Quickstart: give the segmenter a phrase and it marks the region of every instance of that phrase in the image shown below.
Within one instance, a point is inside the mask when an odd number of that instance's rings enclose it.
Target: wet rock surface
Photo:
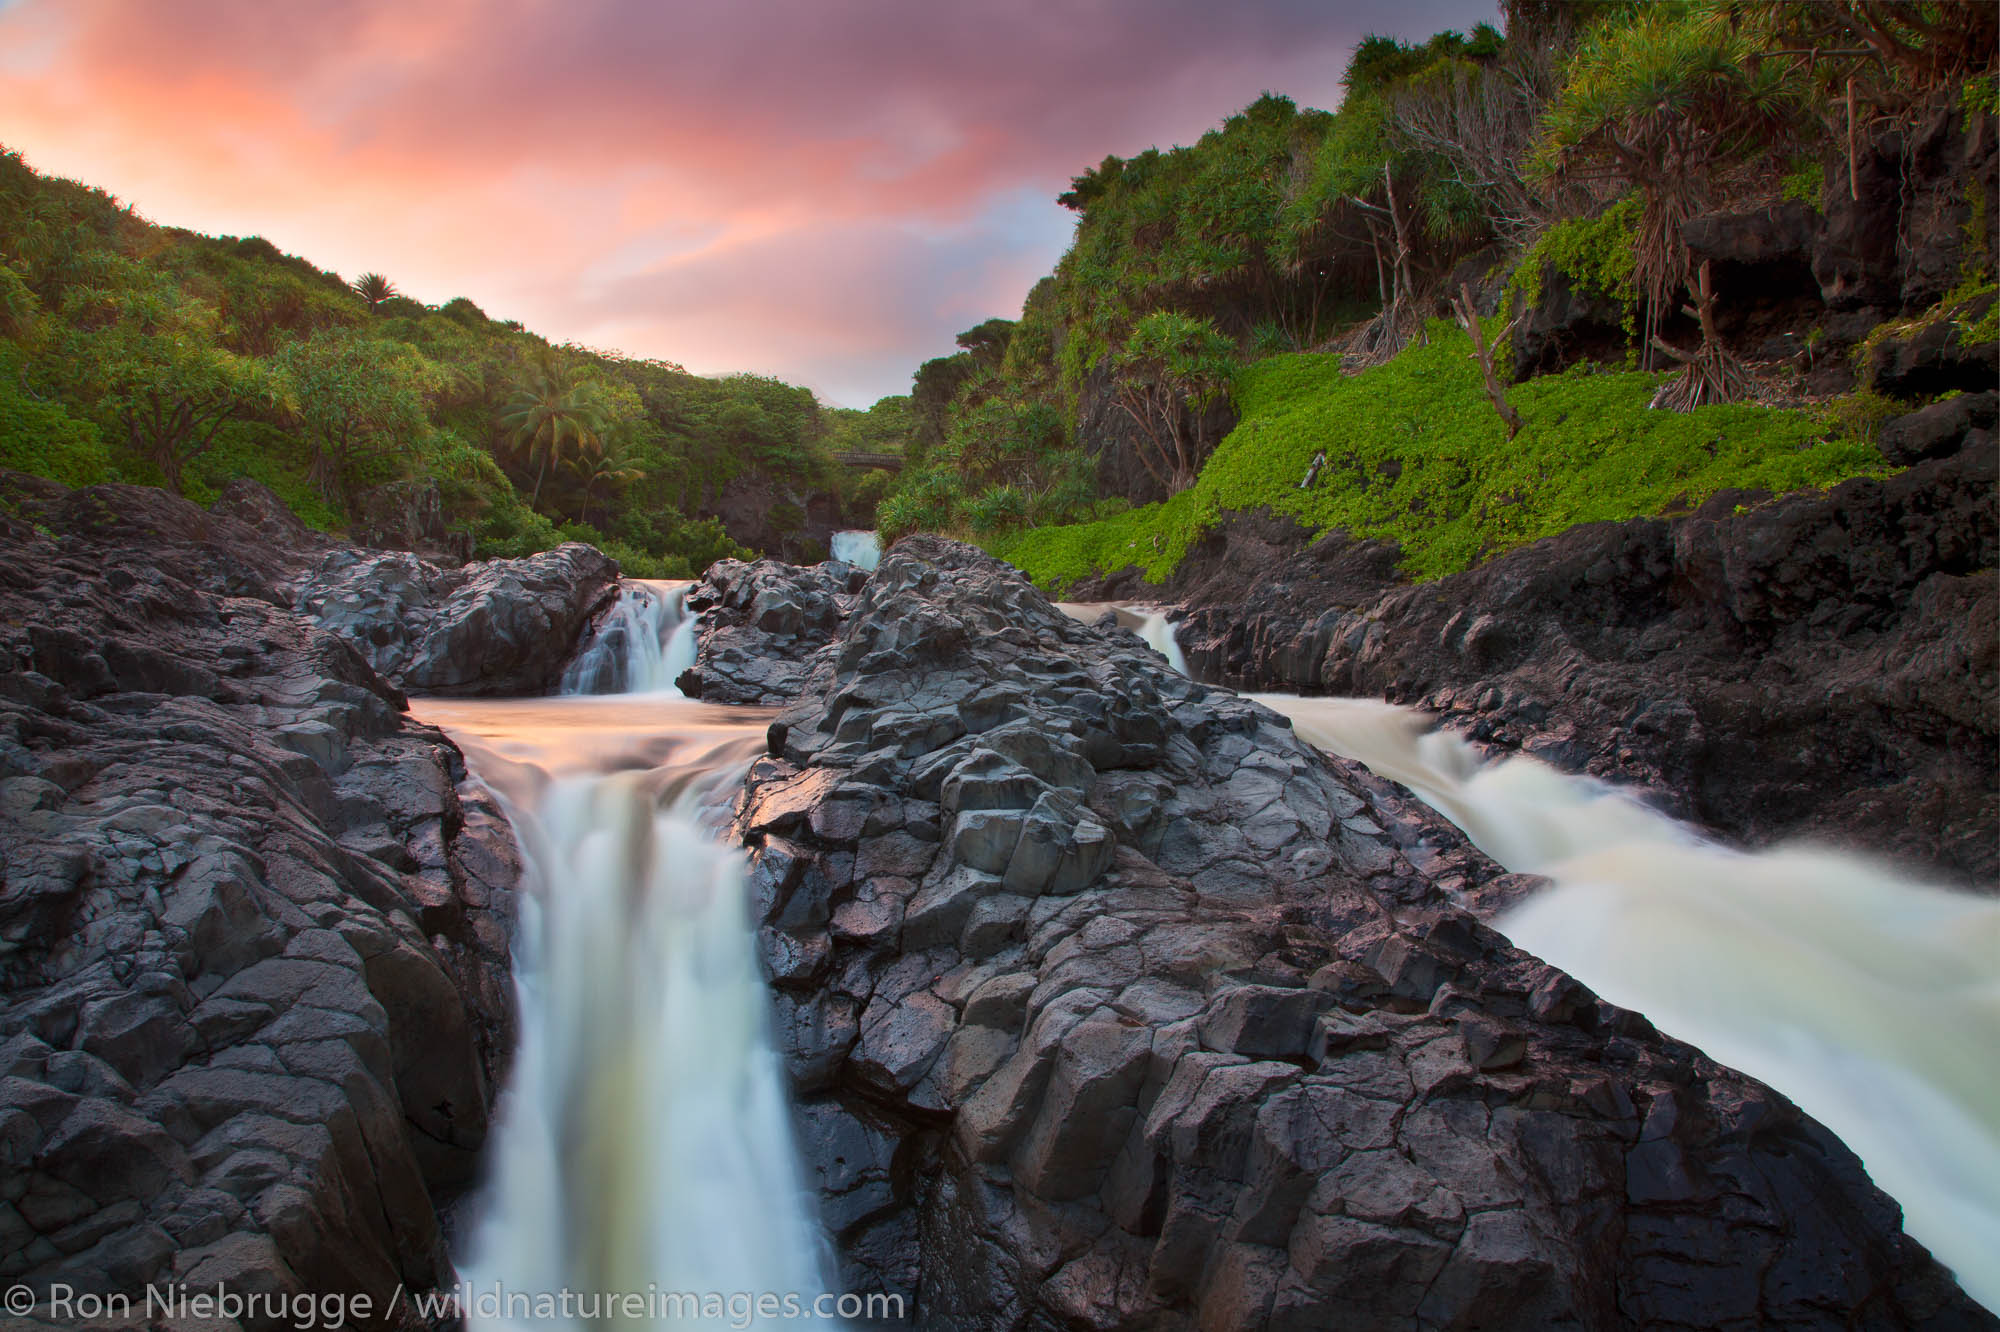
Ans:
[[[769,559],[750,563],[727,559],[714,565],[688,592],[686,606],[703,617],[696,662],[677,682],[686,695],[710,702],[744,704],[782,704],[794,699],[805,681],[807,658],[830,642],[855,604],[855,594],[868,577],[864,570],[834,559],[804,569]]]
[[[1687,517],[1586,525],[1429,585],[1405,586],[1369,575],[1393,569],[1393,549],[1332,536],[1277,559],[1229,547],[1184,572],[1192,607],[1177,635],[1197,676],[1259,689],[1373,696],[1429,708],[1488,745],[1652,790],[1672,812],[1744,843],[1804,837],[1897,857],[1918,873],[1989,887],[2000,877],[2000,584],[1994,484],[2000,462],[1987,421],[1991,395],[1975,395],[1910,414],[1884,428],[1884,444],[1931,457],[1896,477],[1849,481],[1823,494],[1720,493]]]
[[[51,496],[33,521],[0,520],[0,1247],[0,1278],[32,1288],[131,1293],[173,1281],[201,1290],[365,1293],[375,1301],[449,1280],[438,1207],[470,1184],[512,1023],[507,927],[518,867],[509,830],[442,733],[407,720],[401,694],[341,637],[291,611],[292,582],[322,556],[323,539],[284,546],[285,524],[253,495],[210,514],[161,492],[118,487]]]
[[[735,831],[751,851],[760,943],[775,989],[779,1042],[801,1095],[801,1138],[852,1288],[910,1291],[922,1327],[963,1328],[1992,1327],[1912,1241],[1846,1149],[1774,1093],[1665,1037],[1514,948],[1455,903],[1513,891],[1488,861],[1399,818],[1396,791],[1303,746],[1275,713],[1177,675],[1130,633],[1071,622],[1007,567],[953,543],[913,537],[898,544],[849,605],[829,591],[829,641],[804,662],[800,695],[778,718],[738,802]],[[800,571],[787,588],[803,599],[815,576]]]
[[[617,595],[619,565],[589,545],[570,543],[521,559],[483,561],[457,568],[439,567],[412,553],[339,549],[323,557],[304,578],[296,595],[299,609],[350,642],[385,679],[414,694],[493,696],[544,693],[557,682],[587,624]]]

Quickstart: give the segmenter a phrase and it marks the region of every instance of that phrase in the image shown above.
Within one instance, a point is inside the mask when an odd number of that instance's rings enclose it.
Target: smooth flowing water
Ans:
[[[742,859],[702,827],[704,812],[762,748],[768,710],[713,707],[659,693],[492,701],[417,701],[415,712],[452,732],[476,773],[504,800],[530,865],[515,944],[521,1039],[489,1152],[489,1179],[468,1221],[459,1270],[471,1329],[574,1329],[611,1325],[685,1328],[797,1326],[796,1318],[758,1319],[748,1298],[766,1293],[804,1309],[828,1290],[828,1254],[795,1150],[784,1071],[767,1029],[769,996],[755,952]],[[712,1297],[706,1319],[680,1296]]]
[[[1935,887],[1856,856],[1799,847],[1747,853],[1720,846],[1613,788],[1519,757],[1488,763],[1460,737],[1434,730],[1422,714],[1374,701],[1258,695],[1259,701],[1291,717],[1301,738],[1408,786],[1503,866],[1550,877],[1554,885],[1492,922],[1521,947],[1568,971],[1610,1001],[1645,1014],[1655,1025],[1783,1091],[1858,1153],[1875,1182],[1903,1205],[1907,1230],[1954,1270],[1969,1295],[2000,1311],[2000,901]]]
[[[1141,604],[1117,602],[1095,602],[1087,603],[1057,602],[1056,607],[1074,619],[1087,623],[1095,623],[1107,611],[1115,614],[1120,625],[1136,633],[1165,658],[1176,673],[1189,676],[1188,665],[1177,641],[1166,610]]]
[[[689,614],[685,601],[690,582],[630,579],[623,581],[618,599],[597,626],[594,636],[564,672],[558,691],[563,695],[644,694],[678,694],[677,677],[695,663],[699,617]]]
[[[872,530],[841,530],[832,535],[830,549],[832,557],[871,572],[878,567],[882,554],[882,547],[877,533]]]

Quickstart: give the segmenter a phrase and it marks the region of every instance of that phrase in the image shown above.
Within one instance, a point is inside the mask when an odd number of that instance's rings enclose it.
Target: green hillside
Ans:
[[[1268,507],[1309,527],[1399,540],[1411,575],[1432,578],[1578,522],[1665,512],[1727,487],[1787,490],[1885,470],[1872,428],[1898,408],[1867,381],[1868,328],[1827,337],[1834,322],[1814,300],[1747,310],[1741,273],[1709,309],[1724,321],[1793,337],[1776,359],[1746,334],[1735,345],[1701,331],[1700,272],[1682,225],[1699,214],[1801,203],[1824,208],[1856,135],[1917,134],[1948,123],[1970,143],[1992,135],[1996,22],[1992,6],[1675,0],[1568,4],[1509,0],[1503,24],[1411,43],[1371,36],[1354,50],[1338,108],[1314,111],[1269,93],[1191,145],[1102,160],[1057,200],[1079,214],[1074,244],[1013,320],[989,319],[915,374],[911,463],[880,510],[885,535],[931,529],[979,541],[1055,587],[1134,564],[1163,579],[1197,535],[1229,509]],[[1955,266],[1958,285],[1929,309],[1907,306],[1879,326],[1875,340],[1932,322],[1993,288],[1991,181],[1934,182],[1963,225],[1929,232],[1927,262]],[[1475,292],[1503,398],[1523,423],[1511,438],[1449,310],[1462,289]],[[1590,345],[1520,341],[1562,290],[1601,313]]]
[[[743,552],[710,517],[724,487],[758,473],[819,490],[884,486],[834,465],[831,454],[869,413],[827,411],[808,390],[757,375],[707,379],[670,365],[555,344],[458,298],[434,308],[401,296],[377,274],[349,283],[258,238],[213,237],[154,225],[102,190],[37,174],[17,153],[0,151],[0,465],[79,485],[109,480],[166,485],[202,502],[239,475],[264,481],[313,526],[336,531],[385,506],[435,499],[449,528],[468,535],[480,554],[521,554],[576,537],[604,546],[636,574],[689,575],[720,555]]]

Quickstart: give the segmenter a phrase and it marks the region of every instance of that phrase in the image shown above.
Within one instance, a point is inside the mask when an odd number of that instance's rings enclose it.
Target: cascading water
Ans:
[[[878,534],[872,530],[841,530],[832,535],[830,546],[832,558],[848,563],[872,573],[878,568],[882,554],[882,550]]]
[[[575,657],[561,679],[558,692],[565,695],[642,694],[678,694],[677,678],[695,662],[699,618],[688,613],[685,600],[690,583],[669,581],[629,579],[622,582],[619,597],[601,621],[591,642]]]
[[[1549,876],[1554,885],[1492,922],[1520,947],[1566,970],[1610,1000],[1785,1093],[1853,1148],[1879,1186],[1903,1205],[1907,1230],[1954,1270],[1969,1295],[2000,1311],[2000,902],[1921,884],[1861,858],[1799,847],[1747,854],[1719,846],[1610,787],[1519,757],[1488,764],[1459,737],[1431,730],[1422,714],[1373,701],[1260,695],[1257,700],[1291,717],[1301,738],[1411,787],[1505,868]]]
[[[1093,623],[1108,611],[1115,615],[1120,626],[1134,632],[1164,657],[1175,672],[1185,676],[1190,674],[1186,660],[1179,646],[1167,611],[1155,607],[1117,602],[1073,603],[1058,602],[1056,607],[1072,618],[1087,623]]]
[[[768,992],[755,954],[743,864],[697,824],[704,797],[733,782],[762,747],[766,711],[626,696],[463,702],[421,701],[421,715],[453,732],[473,769],[505,801],[531,868],[516,938],[520,1042],[459,1272],[470,1329],[578,1329],[618,1323],[680,1327],[798,1326],[796,1317],[759,1318],[746,1299],[765,1293],[807,1310],[827,1291],[827,1255],[793,1142],[784,1070],[767,1031]],[[709,1300],[706,1320],[679,1297]]]

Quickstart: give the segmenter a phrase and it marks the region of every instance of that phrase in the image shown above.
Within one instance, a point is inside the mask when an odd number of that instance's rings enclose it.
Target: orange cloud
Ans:
[[[344,273],[385,271],[407,292],[437,302],[460,294],[550,335],[716,370],[754,368],[802,380],[845,402],[903,389],[916,362],[949,349],[952,332],[992,313],[1009,313],[1066,244],[1070,219],[1049,201],[1073,173],[1104,155],[1190,139],[1268,87],[1320,106],[1335,101],[1346,51],[1364,30],[1421,34],[1494,16],[1481,0],[1327,5],[1307,0],[1216,6],[1197,0],[1108,0],[1088,7],[1033,0],[1002,6],[891,0],[858,5],[799,0],[663,5],[640,0],[446,0],[276,5],[245,0],[163,5],[137,0],[0,0],[0,137],[39,167],[104,185],[157,220],[212,231],[258,235]]]

